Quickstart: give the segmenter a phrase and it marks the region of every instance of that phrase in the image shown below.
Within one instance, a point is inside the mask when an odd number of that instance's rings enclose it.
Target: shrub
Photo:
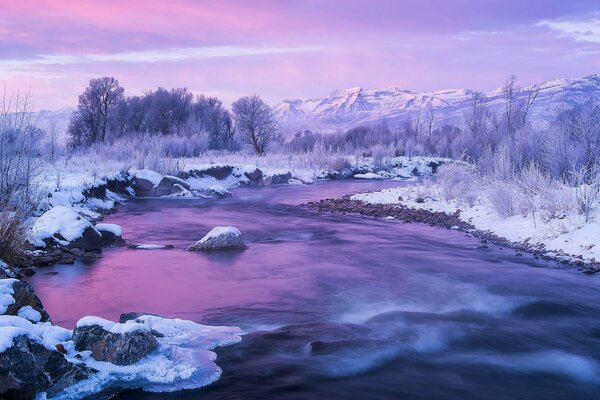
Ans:
[[[493,182],[488,191],[488,197],[497,214],[503,218],[507,218],[516,214],[517,198],[517,192],[515,187],[509,183],[497,182]]]
[[[16,265],[22,258],[26,241],[27,230],[23,222],[24,221],[24,217],[21,212],[5,210],[0,212],[0,259],[10,265]]]
[[[477,198],[477,193],[476,189],[478,178],[474,172],[473,167],[465,164],[447,163],[439,167],[435,177],[435,181],[439,186],[443,197],[447,200],[457,199],[466,203],[470,206],[474,204]]]

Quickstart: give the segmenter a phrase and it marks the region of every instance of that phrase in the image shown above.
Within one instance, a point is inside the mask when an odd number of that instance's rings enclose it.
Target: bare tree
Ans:
[[[83,94],[79,96],[79,102],[77,111],[73,115],[69,128],[69,132],[76,144],[101,142],[105,142],[107,129],[110,115],[119,101],[123,98],[124,89],[119,84],[118,80],[112,77],[104,77],[96,79],[92,79]]]
[[[504,97],[505,101],[505,110],[504,114],[506,121],[507,131],[510,135],[514,135],[515,125],[515,117],[517,106],[517,96],[520,91],[520,89],[516,83],[517,79],[515,75],[511,75],[507,80],[504,85],[502,89],[502,93]]]
[[[529,113],[539,94],[540,90],[539,86],[535,85],[532,89],[528,90],[526,102],[525,102],[522,113],[522,124],[525,124]]]
[[[271,109],[259,96],[253,95],[239,98],[232,104],[232,108],[236,125],[236,129],[253,147],[256,153],[260,155],[265,154],[267,146],[275,136],[279,128],[277,122]]]

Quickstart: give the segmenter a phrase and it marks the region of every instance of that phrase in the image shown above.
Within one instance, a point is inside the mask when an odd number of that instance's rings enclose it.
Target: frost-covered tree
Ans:
[[[208,135],[208,145],[209,149],[217,150],[224,149],[232,149],[234,146],[234,133],[235,131],[232,117],[229,111],[224,108],[221,101],[214,97],[198,96],[191,108],[189,126],[189,130],[197,132],[206,132]]]
[[[122,99],[124,90],[119,84],[118,80],[112,77],[104,77],[90,80],[88,86],[83,93],[79,97],[78,107],[72,116],[69,128],[69,133],[72,139],[72,143],[76,145],[93,143],[106,141],[106,135],[109,124],[109,120],[118,102]]]
[[[233,103],[232,108],[235,120],[236,128],[240,135],[245,138],[257,154],[261,155],[265,154],[268,145],[273,139],[277,133],[279,127],[272,110],[259,96],[255,95],[240,98]]]

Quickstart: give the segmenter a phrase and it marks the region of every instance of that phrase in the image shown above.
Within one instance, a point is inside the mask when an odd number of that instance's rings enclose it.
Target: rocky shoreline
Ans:
[[[436,227],[461,231],[469,234],[480,240],[483,248],[490,244],[515,250],[517,255],[524,253],[530,253],[536,258],[547,260],[557,261],[564,265],[575,268],[586,274],[592,274],[600,272],[600,262],[585,262],[579,257],[566,254],[560,254],[547,251],[542,245],[526,242],[514,242],[488,231],[479,230],[469,223],[460,219],[460,209],[451,214],[441,212],[410,208],[401,204],[394,205],[386,204],[372,204],[352,199],[350,194],[339,198],[333,198],[307,203],[303,206],[323,212],[358,215],[375,218],[392,218],[407,223],[421,223]]]

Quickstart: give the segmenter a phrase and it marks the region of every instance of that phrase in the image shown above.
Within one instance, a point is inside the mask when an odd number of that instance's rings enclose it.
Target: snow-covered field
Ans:
[[[353,195],[352,199],[358,200],[373,204],[401,204],[410,208],[444,212],[450,214],[460,210],[460,218],[482,231],[489,231],[512,242],[521,243],[525,242],[559,257],[563,256],[572,256],[579,257],[585,261],[591,262],[600,261],[600,210],[596,210],[594,215],[586,222],[584,217],[572,210],[568,210],[563,214],[555,218],[544,218],[542,212],[512,215],[513,216],[501,217],[487,195],[481,194],[471,203],[455,199],[446,199],[441,186],[433,182],[427,182],[408,186],[404,186],[375,192]],[[573,192],[565,194],[573,196]]]

